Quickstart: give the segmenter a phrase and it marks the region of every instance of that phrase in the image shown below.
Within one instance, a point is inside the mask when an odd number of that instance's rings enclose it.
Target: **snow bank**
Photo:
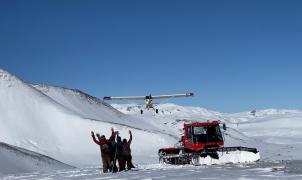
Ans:
[[[220,159],[214,159],[209,156],[205,157],[206,158],[201,157],[199,158],[198,163],[201,165],[207,165],[220,164],[239,163],[247,163],[254,162],[260,160],[260,152],[256,153],[244,151],[232,151],[230,152],[218,152],[219,158]]]

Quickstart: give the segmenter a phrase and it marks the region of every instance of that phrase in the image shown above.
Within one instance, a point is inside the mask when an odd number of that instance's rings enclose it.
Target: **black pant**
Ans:
[[[125,155],[125,160],[127,165],[127,169],[130,170],[131,168],[135,168],[133,164],[132,163],[132,158],[131,154],[129,155]]]

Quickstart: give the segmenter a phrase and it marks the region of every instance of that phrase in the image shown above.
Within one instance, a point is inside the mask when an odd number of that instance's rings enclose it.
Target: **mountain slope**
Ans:
[[[175,138],[160,132],[160,130],[150,124],[128,116],[118,112],[109,106],[102,103],[97,104],[95,100],[91,101],[90,97],[84,96],[78,92],[68,90],[64,93],[61,88],[50,87],[55,93],[50,94],[44,93],[31,85],[23,82],[14,76],[3,70],[0,70],[0,141],[52,157],[62,162],[75,166],[86,166],[100,163],[99,148],[92,141],[90,135],[91,130],[104,134],[108,137],[110,133],[110,128],[112,127],[119,131],[122,137],[128,138],[128,130],[131,129],[134,137],[132,146],[134,157],[134,162],[157,161],[157,158],[149,158],[157,156],[157,149],[162,146],[172,144],[175,140]]]
[[[1,168],[0,174],[10,174],[23,173],[35,171],[46,171],[62,169],[66,169],[73,168],[73,167],[46,156],[21,148],[9,145],[5,143],[0,143],[0,160],[1,158],[0,165],[0,170]]]
[[[88,118],[95,119],[107,117],[112,117],[113,120],[118,114],[119,117],[126,118],[127,116],[118,111],[110,105],[104,102],[97,98],[87,94],[79,90],[60,87],[51,86],[43,84],[44,85],[38,84],[32,84],[33,87],[52,99],[58,103],[71,110],[74,112],[78,113],[82,116]],[[106,119],[102,120],[106,122]]]

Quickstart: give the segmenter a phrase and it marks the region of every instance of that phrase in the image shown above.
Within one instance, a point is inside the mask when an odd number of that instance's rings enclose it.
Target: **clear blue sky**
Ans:
[[[225,1],[209,0],[205,1],[177,0],[143,0],[131,1],[119,0],[101,1],[39,0],[35,1],[29,0],[0,0],[0,67],[27,81],[38,83],[43,83],[79,89],[101,98],[106,95],[137,95],[171,93],[191,91],[197,95],[193,98],[179,99],[171,102],[187,105],[201,106],[210,109],[225,112],[236,112],[254,109],[273,108],[287,108],[302,109],[302,1],[296,0],[251,0]]]

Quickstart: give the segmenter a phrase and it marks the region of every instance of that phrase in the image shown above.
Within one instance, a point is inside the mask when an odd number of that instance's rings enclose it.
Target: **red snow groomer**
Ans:
[[[158,152],[159,156],[160,163],[175,164],[193,164],[197,161],[199,157],[205,157],[209,156],[214,159],[219,159],[219,152],[244,151],[255,153],[259,153],[256,148],[238,147],[224,147],[224,140],[220,128],[220,124],[222,124],[223,129],[226,130],[226,126],[218,121],[208,121],[206,122],[195,122],[187,124],[185,123],[183,128],[184,134],[178,144],[174,147],[161,148]]]

